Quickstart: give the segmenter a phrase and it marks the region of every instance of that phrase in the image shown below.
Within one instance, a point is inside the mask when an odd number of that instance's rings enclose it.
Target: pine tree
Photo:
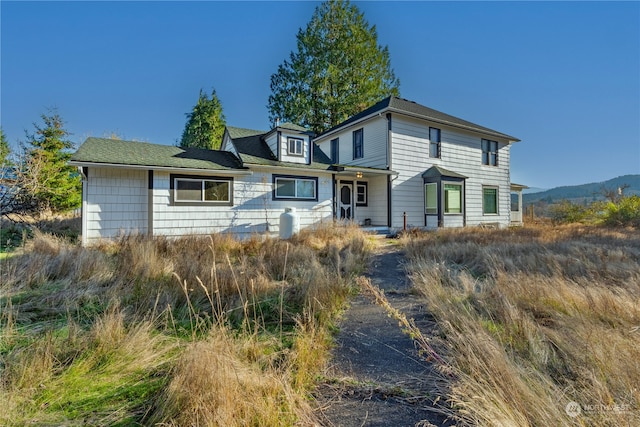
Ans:
[[[68,164],[71,154],[70,150],[74,148],[72,143],[68,138],[70,134],[64,127],[64,122],[56,112],[49,115],[43,114],[41,117],[44,123],[43,127],[34,123],[35,133],[27,136],[27,142],[23,147],[25,152],[23,163],[20,169],[22,190],[27,194],[39,211],[50,210],[56,212],[68,210],[80,206],[81,200],[81,179],[76,169]]]
[[[7,140],[2,128],[0,128],[0,167],[4,166],[8,163],[9,159],[8,158],[10,154],[11,151]]]
[[[210,99],[201,89],[198,100],[191,113],[186,113],[187,121],[179,145],[182,147],[193,147],[209,149],[217,149],[220,147],[226,123],[221,104],[214,89],[212,91]]]
[[[358,8],[347,1],[330,0],[317,7],[305,30],[300,29],[297,34],[297,52],[290,52],[290,58],[282,63],[271,77],[271,94],[268,101],[269,119],[272,123],[277,118],[307,127],[317,133],[324,131],[389,95],[399,95],[399,82],[390,66],[388,47],[378,46],[376,26],[370,26]]]

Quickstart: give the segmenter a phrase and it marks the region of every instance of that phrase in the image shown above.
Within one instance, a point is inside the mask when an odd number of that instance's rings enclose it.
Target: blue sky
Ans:
[[[356,2],[370,24],[376,24],[379,43],[389,47],[392,66],[399,80],[402,97],[522,139],[512,147],[511,177],[514,182],[545,188],[602,181],[623,174],[640,174],[640,2]],[[297,30],[307,24],[319,2],[14,2],[0,1],[1,23],[1,125],[13,147],[50,107],[56,107],[77,145],[89,136],[107,136],[114,133],[122,138],[174,145],[184,129],[185,115],[195,103],[200,89],[216,88],[229,125],[268,130],[267,110],[270,76],[295,47]]]

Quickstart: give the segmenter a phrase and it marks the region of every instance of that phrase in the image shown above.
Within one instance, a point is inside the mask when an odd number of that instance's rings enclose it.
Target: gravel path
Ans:
[[[397,321],[389,317],[382,308],[363,295],[355,298],[339,324],[340,330],[336,337],[336,344],[326,380],[317,390],[318,413],[324,425],[334,427],[388,426],[401,427],[449,426],[444,417],[434,410],[433,401],[438,398],[435,386],[438,376],[432,371],[434,367],[418,355],[412,340],[401,331]],[[373,284],[383,289],[391,305],[402,312],[409,318],[414,318],[422,333],[428,336],[434,325],[424,307],[415,296],[409,294],[410,285],[404,270],[404,254],[386,240],[382,240],[372,259],[368,274]]]

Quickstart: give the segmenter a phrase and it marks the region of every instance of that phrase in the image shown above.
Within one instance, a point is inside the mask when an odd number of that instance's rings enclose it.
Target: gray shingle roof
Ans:
[[[278,161],[277,157],[273,154],[262,136],[268,132],[243,137],[233,138],[233,134],[241,136],[242,132],[228,131],[233,143],[243,164],[249,164],[269,166],[276,166],[291,167],[303,169],[327,170],[331,166],[331,162],[327,155],[313,143],[313,160],[310,165],[295,163]]]
[[[241,138],[258,135],[262,135],[266,133],[265,131],[249,129],[236,127],[227,126],[226,128],[229,134],[232,139]]]
[[[481,133],[490,136],[507,139],[513,141],[520,141],[517,138],[491,129],[430,108],[409,100],[393,96],[389,96],[361,112],[351,117],[345,121],[321,134],[320,136],[359,120],[372,114],[387,110],[394,112],[409,114],[432,121]]]
[[[450,177],[458,178],[467,179],[468,177],[452,171],[446,169],[438,166],[432,166],[423,173],[422,176],[424,178]]]
[[[156,167],[181,168],[192,169],[215,170],[242,169],[242,165],[234,155],[228,152],[193,148],[183,148],[174,146],[101,138],[89,137],[71,157],[71,162],[130,165]]]

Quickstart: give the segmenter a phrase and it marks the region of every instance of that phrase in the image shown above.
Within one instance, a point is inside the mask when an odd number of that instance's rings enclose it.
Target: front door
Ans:
[[[338,207],[339,215],[340,219],[351,220],[353,217],[353,183],[339,183],[339,200]]]

